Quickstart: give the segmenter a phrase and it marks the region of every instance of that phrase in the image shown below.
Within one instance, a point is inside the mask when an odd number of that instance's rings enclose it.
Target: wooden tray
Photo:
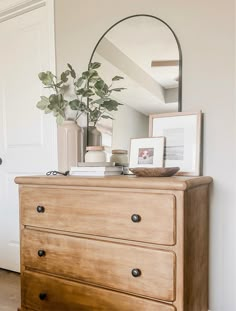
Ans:
[[[180,168],[178,167],[158,168],[157,167],[151,168],[146,168],[143,167],[139,168],[130,168],[129,170],[134,174],[139,177],[168,177],[172,176],[179,171]]]

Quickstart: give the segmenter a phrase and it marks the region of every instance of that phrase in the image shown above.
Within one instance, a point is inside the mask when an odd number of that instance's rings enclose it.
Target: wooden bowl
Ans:
[[[130,168],[129,170],[134,174],[139,177],[168,177],[172,176],[178,172],[180,168],[178,167],[158,168],[160,167],[149,168],[141,167],[139,168]]]

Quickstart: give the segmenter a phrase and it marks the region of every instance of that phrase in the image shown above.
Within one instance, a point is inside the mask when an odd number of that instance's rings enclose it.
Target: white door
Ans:
[[[37,76],[40,71],[49,70],[52,57],[50,50],[50,39],[48,19],[48,10],[46,5],[33,10],[1,22],[0,25],[0,40],[1,44],[0,53],[0,157],[2,160],[0,167],[0,268],[19,271],[19,218],[18,187],[14,182],[15,176],[38,174],[45,174],[46,171],[57,168],[56,124],[53,116],[44,114],[36,108],[36,104],[42,94],[41,84]]]

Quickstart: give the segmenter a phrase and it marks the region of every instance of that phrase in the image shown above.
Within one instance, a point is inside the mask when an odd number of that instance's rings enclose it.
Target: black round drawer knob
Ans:
[[[46,252],[43,250],[38,250],[38,256],[41,257],[46,256]]]
[[[43,206],[37,206],[37,212],[40,213],[44,213],[45,209]]]
[[[131,272],[133,277],[137,277],[141,276],[141,270],[136,268],[131,271],[133,272]]]
[[[141,220],[141,216],[137,214],[133,214],[131,217],[131,220],[136,223],[140,222]]]
[[[41,300],[45,300],[47,296],[47,294],[43,292],[39,294],[39,299]]]

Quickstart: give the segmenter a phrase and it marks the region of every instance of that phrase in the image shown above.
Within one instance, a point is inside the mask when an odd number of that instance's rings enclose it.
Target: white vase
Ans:
[[[79,162],[83,161],[84,139],[83,129],[77,123],[73,121],[64,121],[62,125],[58,125],[57,137],[58,139],[58,170],[64,172],[70,170],[71,166],[77,166]]]

